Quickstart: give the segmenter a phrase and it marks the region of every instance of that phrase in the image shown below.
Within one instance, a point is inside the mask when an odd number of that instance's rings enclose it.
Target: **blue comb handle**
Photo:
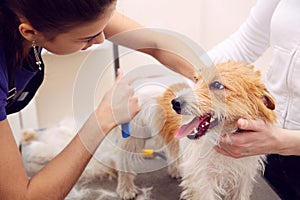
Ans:
[[[129,137],[130,135],[130,123],[129,122],[121,125],[122,133],[122,137],[125,138]]]

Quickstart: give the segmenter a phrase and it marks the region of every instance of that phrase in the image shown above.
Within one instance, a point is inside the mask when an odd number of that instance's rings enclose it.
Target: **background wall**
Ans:
[[[176,0],[162,0],[158,1],[142,0],[120,0],[118,4],[118,10],[128,16],[131,17],[142,24],[147,27],[169,29],[185,35],[196,41],[206,49],[210,48],[218,42],[225,38],[238,28],[241,23],[245,20],[249,13],[251,6],[255,4],[255,0],[189,0],[184,1]]]
[[[47,52],[43,55],[47,68],[46,67],[45,81],[36,98],[36,107],[38,115],[38,123],[39,127],[45,127],[50,126],[61,121],[62,119],[75,117],[82,123],[86,120],[89,114],[94,110],[94,106],[98,105],[99,101],[107,90],[112,86],[114,80],[113,49],[112,43],[106,42],[103,44],[94,46],[88,50],[65,56],[57,56]]]
[[[169,29],[184,35],[193,40],[205,50],[209,50],[214,46],[225,39],[236,30],[237,30],[248,16],[253,5],[255,4],[256,0],[246,0],[242,1],[236,0],[188,0],[184,1],[174,0],[160,0],[159,3],[147,0],[121,0],[118,4],[118,10],[124,14],[134,19],[146,27],[153,28]],[[120,59],[123,67],[129,70],[136,66],[155,62],[152,58],[148,58],[147,56],[140,53],[130,53]],[[264,73],[266,71],[268,62],[270,56],[268,52],[254,64],[254,65]]]

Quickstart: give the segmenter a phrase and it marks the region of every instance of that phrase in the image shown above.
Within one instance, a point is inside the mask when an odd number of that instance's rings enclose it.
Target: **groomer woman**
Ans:
[[[136,115],[139,110],[138,100],[128,82],[120,76],[113,87],[105,96],[97,108],[66,148],[34,176],[30,179],[28,178],[9,123],[6,115],[19,111],[27,105],[43,81],[44,65],[41,56],[41,49],[44,48],[52,53],[60,55],[73,53],[77,51],[86,49],[94,44],[100,44],[105,40],[105,36],[110,37],[118,33],[143,27],[121,15],[115,11],[116,0],[0,0],[0,200],[7,200],[35,200],[49,199],[53,200],[62,199],[66,196],[76,182],[91,158],[94,151],[109,131],[119,124],[127,122]],[[157,49],[143,48],[139,51],[150,54],[166,65],[189,77],[193,75],[192,68],[183,69],[184,64],[183,60],[169,59],[166,52]],[[127,47],[142,46],[159,46],[159,42],[146,38],[140,37],[136,35],[134,39],[128,36],[127,40],[116,41]],[[114,107],[111,107],[112,97],[116,97],[114,101]],[[124,106],[123,100],[128,100],[129,104]],[[114,90],[123,92],[112,95]]]

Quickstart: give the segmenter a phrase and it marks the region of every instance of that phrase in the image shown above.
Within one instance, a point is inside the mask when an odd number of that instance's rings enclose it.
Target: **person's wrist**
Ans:
[[[95,110],[95,114],[97,122],[99,127],[102,131],[104,135],[107,135],[116,125],[115,121],[111,114],[111,112],[106,109],[101,108],[103,107],[99,107]]]
[[[282,155],[291,155],[290,151],[292,147],[290,146],[294,143],[292,138],[290,137],[290,133],[285,129],[277,128],[277,143],[275,144],[276,150],[275,154],[276,153]]]

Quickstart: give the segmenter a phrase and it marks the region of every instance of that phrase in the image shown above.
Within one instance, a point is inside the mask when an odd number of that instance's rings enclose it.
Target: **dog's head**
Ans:
[[[178,114],[187,115],[194,115],[195,117],[191,122],[181,127],[178,132],[177,137],[182,137],[188,135],[193,139],[197,139],[202,135],[210,128],[222,121],[223,124],[228,130],[236,128],[236,123],[239,118],[254,119],[261,119],[269,123],[274,123],[276,120],[276,116],[274,111],[275,107],[275,101],[262,82],[259,70],[255,71],[253,66],[250,66],[246,63],[229,61],[229,62],[219,64],[214,67],[209,67],[202,70],[196,77],[198,81],[193,92],[188,92],[176,97],[172,101],[173,108]]]

